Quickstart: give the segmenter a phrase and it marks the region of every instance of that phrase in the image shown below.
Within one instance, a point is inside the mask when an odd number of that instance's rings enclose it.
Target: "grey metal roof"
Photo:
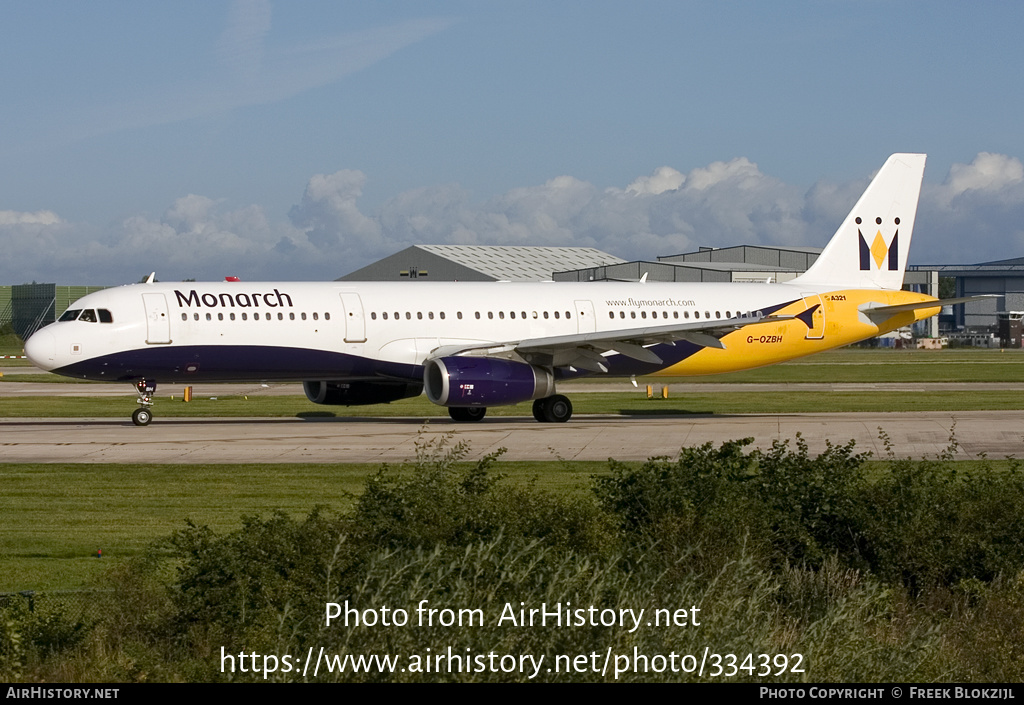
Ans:
[[[947,274],[958,273],[965,275],[973,273],[998,275],[1003,272],[1012,273],[1024,271],[1024,264],[983,263],[985,264],[965,265],[912,265],[908,266],[908,270],[915,271],[936,271]],[[1014,260],[1007,260],[1004,262],[1011,262]]]
[[[499,280],[521,280],[534,281],[551,279],[553,271],[575,269],[621,263],[625,260],[594,248],[574,247],[456,245],[417,245],[418,248],[485,274]]]

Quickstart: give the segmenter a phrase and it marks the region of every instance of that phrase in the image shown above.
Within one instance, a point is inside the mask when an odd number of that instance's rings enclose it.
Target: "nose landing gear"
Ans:
[[[133,423],[137,426],[146,426],[151,422],[153,414],[150,407],[153,405],[152,396],[155,392],[156,386],[156,381],[140,380],[135,386],[138,394],[140,407],[133,412],[131,417]]]

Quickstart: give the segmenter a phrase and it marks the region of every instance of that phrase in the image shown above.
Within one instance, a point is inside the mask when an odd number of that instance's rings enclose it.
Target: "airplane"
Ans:
[[[139,427],[150,424],[156,383],[301,381],[308,400],[325,405],[367,405],[425,395],[458,422],[481,421],[488,407],[533,402],[533,416],[540,422],[567,422],[572,415],[572,401],[555,391],[559,382],[589,375],[632,377],[709,375],[766,366],[861,341],[938,314],[942,305],[973,299],[940,299],[901,290],[926,159],[924,154],[895,154],[890,156],[810,269],[786,283],[676,283],[636,282],[418,282],[412,285],[384,282],[158,283],[153,280],[94,292],[74,302],[57,321],[39,330],[25,342],[25,355],[39,368],[74,378],[134,383],[140,401],[131,418]]]

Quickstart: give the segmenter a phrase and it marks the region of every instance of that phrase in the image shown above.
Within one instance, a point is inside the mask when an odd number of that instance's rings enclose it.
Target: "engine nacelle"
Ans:
[[[552,374],[545,370],[525,363],[484,357],[456,356],[428,360],[424,366],[424,385],[429,400],[437,405],[461,407],[509,405],[550,396],[555,393],[555,382]]]
[[[335,381],[305,381],[303,385],[304,392],[309,400],[317,404],[354,406],[387,403],[401,399],[418,396],[423,390],[422,384],[411,382],[388,382],[366,381],[339,382]]]

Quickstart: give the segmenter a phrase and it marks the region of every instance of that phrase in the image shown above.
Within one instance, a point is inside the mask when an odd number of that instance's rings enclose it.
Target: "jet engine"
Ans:
[[[415,382],[364,381],[340,382],[336,381],[304,381],[303,386],[304,392],[309,400],[317,404],[354,406],[387,403],[401,399],[418,396],[422,391],[423,385]]]
[[[555,383],[552,373],[544,369],[521,362],[482,357],[455,356],[428,360],[424,366],[424,385],[429,400],[435,404],[452,407],[491,406],[511,405],[525,401],[549,397],[555,393]]]

